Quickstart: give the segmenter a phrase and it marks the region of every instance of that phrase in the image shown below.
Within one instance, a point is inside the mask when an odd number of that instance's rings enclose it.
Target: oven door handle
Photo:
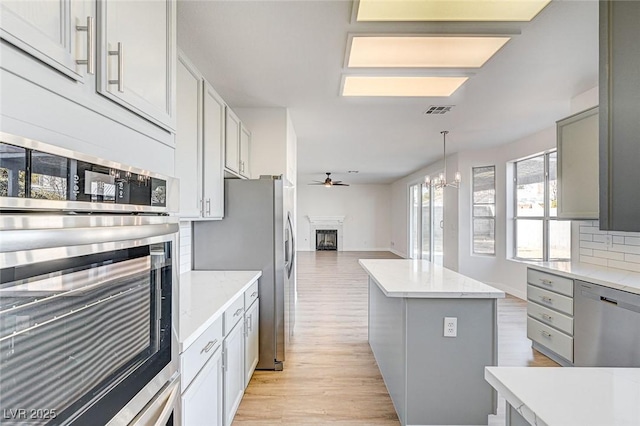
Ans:
[[[139,413],[128,426],[147,426],[151,425],[158,426],[165,426],[171,414],[178,415],[174,412],[177,405],[176,401],[180,394],[180,375],[177,371],[160,391],[156,395],[143,412]],[[156,419],[154,423],[153,419]]]

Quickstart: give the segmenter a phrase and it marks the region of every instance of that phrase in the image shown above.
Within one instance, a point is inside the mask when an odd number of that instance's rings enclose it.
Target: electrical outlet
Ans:
[[[444,337],[457,337],[457,317],[445,317],[444,320]]]

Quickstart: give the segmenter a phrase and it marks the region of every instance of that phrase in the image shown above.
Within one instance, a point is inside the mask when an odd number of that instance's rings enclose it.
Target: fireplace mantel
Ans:
[[[344,220],[346,216],[314,216],[310,215],[307,216],[310,223],[310,241],[316,241],[316,231],[320,229],[336,229],[338,234],[337,239],[337,251],[343,251]],[[314,243],[313,247],[315,247]]]
[[[338,224],[342,225],[344,222],[345,216],[314,216],[308,215],[308,219],[311,224]]]

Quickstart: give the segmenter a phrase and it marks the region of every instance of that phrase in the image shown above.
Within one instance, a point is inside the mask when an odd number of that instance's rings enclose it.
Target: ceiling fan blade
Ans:
[[[307,185],[325,185],[325,183],[323,182],[319,183],[310,183]]]
[[[334,186],[351,186],[348,184],[342,183],[338,183],[334,182],[333,185]]]
[[[342,181],[333,181],[333,184],[338,184],[342,183]]]

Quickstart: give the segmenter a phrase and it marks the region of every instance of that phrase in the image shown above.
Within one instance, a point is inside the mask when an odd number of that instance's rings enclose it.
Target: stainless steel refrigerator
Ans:
[[[225,180],[225,212],[223,220],[194,222],[193,233],[194,270],[261,270],[263,274],[259,281],[260,325],[259,337],[260,357],[257,368],[267,370],[282,370],[285,359],[285,346],[293,332],[295,321],[295,249],[292,212],[285,208],[286,203],[283,182],[279,177],[270,177],[252,180],[230,179]]]

